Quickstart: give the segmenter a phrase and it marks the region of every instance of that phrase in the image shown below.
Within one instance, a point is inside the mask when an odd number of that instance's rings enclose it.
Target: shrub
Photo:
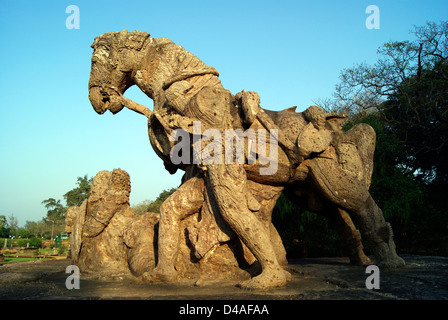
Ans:
[[[17,247],[26,247],[28,242],[29,242],[29,239],[17,239],[15,242]]]
[[[42,240],[38,238],[34,237],[33,237],[29,239],[29,246],[32,247],[42,247]]]
[[[58,254],[60,255],[64,254],[64,253],[66,249],[64,245],[61,245],[58,249]]]

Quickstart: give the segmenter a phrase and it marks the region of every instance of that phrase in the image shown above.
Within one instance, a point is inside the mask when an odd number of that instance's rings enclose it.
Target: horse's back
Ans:
[[[263,109],[265,112],[281,130],[283,135],[289,139],[291,143],[295,144],[298,136],[307,123],[301,112],[295,112],[296,107],[292,107],[279,111],[274,111]]]

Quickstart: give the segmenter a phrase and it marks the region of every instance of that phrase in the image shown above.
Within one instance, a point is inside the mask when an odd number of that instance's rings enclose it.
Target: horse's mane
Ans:
[[[122,32],[111,32],[105,33],[95,38],[94,43],[90,46],[93,48],[97,47],[101,45],[105,46],[109,48],[113,46],[123,47],[139,51],[144,47],[147,41],[152,39],[149,33],[136,30],[132,32],[128,32],[125,28]]]
[[[95,38],[94,43],[90,46],[93,48],[103,46],[109,49],[113,47],[118,48],[122,47],[133,50],[139,51],[144,50],[147,44],[152,44],[156,47],[158,52],[162,55],[166,54],[165,59],[165,67],[170,69],[171,77],[162,85],[165,89],[174,82],[190,77],[194,75],[213,74],[219,77],[219,74],[215,68],[207,66],[205,63],[181,46],[176,44],[167,38],[152,38],[149,33],[136,30],[130,33],[125,29],[120,32],[111,32],[103,34]]]

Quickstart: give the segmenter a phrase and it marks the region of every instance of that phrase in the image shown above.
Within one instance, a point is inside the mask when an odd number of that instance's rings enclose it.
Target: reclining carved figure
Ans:
[[[143,215],[137,215],[129,207],[130,183],[130,178],[127,172],[120,169],[115,169],[111,172],[107,171],[100,171],[93,179],[89,198],[84,201],[81,206],[73,206],[68,209],[66,215],[66,231],[71,233],[70,240],[70,247],[72,263],[78,266],[83,273],[97,277],[132,278],[152,269],[155,263],[153,243],[154,233],[154,225],[158,222],[159,216],[153,213],[147,213]]]
[[[260,107],[260,99],[256,93],[243,91],[234,96],[222,86],[215,68],[210,67],[178,45],[165,38],[153,38],[148,33],[136,31],[130,33],[124,30],[104,34],[96,38],[93,44],[92,68],[89,83],[89,98],[96,112],[101,114],[108,110],[115,114],[125,107],[147,116],[150,143],[171,174],[178,169],[185,170],[184,184],[196,176],[205,182],[206,197],[213,206],[214,213],[219,215],[256,258],[262,269],[261,274],[241,284],[244,288],[265,288],[285,285],[289,277],[288,273],[282,268],[266,227],[257,215],[257,204],[247,191],[249,183],[257,183],[260,194],[274,190],[279,195],[282,191],[293,200],[312,211],[323,214],[332,221],[347,245],[348,253],[353,263],[364,264],[372,263],[363,253],[360,234],[352,222],[352,217],[371,245],[375,256],[374,261],[378,266],[397,267],[404,265],[404,261],[396,255],[391,226],[385,221],[381,210],[370,196],[369,191],[375,142],[375,133],[371,127],[363,124],[355,126],[347,132],[342,131],[345,116],[338,114],[327,114],[317,107],[311,107],[300,114],[290,109],[277,112],[266,110]],[[277,132],[277,171],[269,175],[260,175],[261,163],[231,163],[173,164],[169,155],[175,143],[169,138],[174,129],[189,131],[192,121],[200,121],[204,128],[213,128],[221,132],[227,129],[263,128],[271,132]],[[176,251],[175,239],[180,230],[172,225],[172,212],[168,209],[161,213],[159,241],[166,244],[158,247],[158,264],[154,271],[143,275],[149,281],[163,280],[168,282],[176,272],[173,262]],[[124,92],[135,83],[146,95],[154,100],[154,111],[124,97]],[[172,197],[189,198],[182,194],[187,188],[181,188]],[[175,215],[174,221],[181,220],[187,210]],[[263,217],[269,223],[272,210]],[[278,196],[270,198],[274,205]],[[245,149],[247,161],[250,150]],[[267,144],[275,143],[271,139]],[[210,141],[201,147],[207,147]]]

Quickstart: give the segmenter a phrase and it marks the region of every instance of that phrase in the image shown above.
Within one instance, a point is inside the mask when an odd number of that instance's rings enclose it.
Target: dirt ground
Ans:
[[[7,264],[0,267],[0,300],[58,300],[62,299],[101,300],[119,299],[144,300],[403,300],[448,300],[448,257],[415,256],[403,255],[407,264],[405,268],[393,270],[380,270],[380,289],[367,289],[365,283],[368,276],[364,267],[350,266],[346,258],[328,258],[308,259],[289,261],[293,277],[292,281],[284,288],[262,291],[243,291],[231,282],[217,282],[198,287],[189,282],[170,284],[136,284],[131,281],[93,280],[80,277],[80,289],[67,290],[65,282],[69,274],[65,274],[65,269],[70,263],[69,259],[55,260],[44,260]]]

